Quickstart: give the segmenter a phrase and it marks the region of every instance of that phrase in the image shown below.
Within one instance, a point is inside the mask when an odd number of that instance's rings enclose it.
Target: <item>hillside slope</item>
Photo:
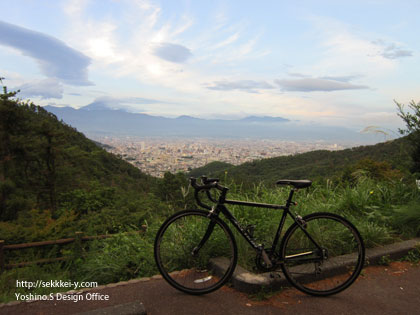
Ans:
[[[337,151],[318,150],[301,154],[258,160],[252,162],[248,162],[240,165],[214,169],[210,166],[205,166],[199,169],[193,170],[189,173],[194,176],[209,175],[223,177],[226,171],[228,176],[238,182],[249,183],[262,181],[271,184],[277,180],[282,178],[297,179],[307,179],[330,178],[340,174],[345,168],[350,166],[363,159],[370,159],[376,161],[388,161],[393,168],[404,170],[409,165],[410,161],[407,151],[407,142],[405,138],[401,138],[395,140],[368,146],[363,146]]]
[[[150,193],[156,185],[156,179],[143,173],[128,163],[107,152],[75,129],[61,122],[52,114],[40,107],[32,104],[16,100],[10,95],[0,94],[0,221],[9,221],[28,216],[28,212],[34,210],[51,212],[51,218],[56,219],[72,210],[77,214],[86,214],[106,208],[115,208],[119,201],[135,196],[138,201],[142,196],[147,199]]]
[[[217,161],[215,161],[205,165],[202,167],[196,168],[190,171],[188,175],[194,177],[198,177],[202,175],[213,174],[219,173],[235,166],[229,163]]]

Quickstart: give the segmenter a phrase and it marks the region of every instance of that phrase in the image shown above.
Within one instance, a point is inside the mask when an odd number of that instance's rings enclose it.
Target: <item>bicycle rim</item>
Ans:
[[[321,248],[318,248],[302,229],[295,223],[289,228],[284,237],[281,248],[281,253],[284,260],[282,268],[287,279],[298,289],[308,294],[322,296],[335,294],[349,287],[357,278],[363,267],[365,252],[363,241],[358,231],[349,221],[338,215],[327,213],[315,213],[302,218],[305,222],[305,229]]]
[[[236,265],[237,259],[237,250],[236,243],[231,231],[225,223],[218,218],[209,219],[207,211],[197,210],[187,210],[175,214],[164,222],[157,234],[155,241],[155,258],[158,268],[165,280],[175,288],[184,292],[192,294],[203,294],[211,292],[221,287],[231,276]],[[212,227],[211,233],[197,253],[193,254],[194,249],[201,243],[208,230],[210,224]]]

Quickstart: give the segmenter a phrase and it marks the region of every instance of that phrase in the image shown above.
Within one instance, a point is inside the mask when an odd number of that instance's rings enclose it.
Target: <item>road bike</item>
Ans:
[[[196,178],[190,178],[190,183],[194,190],[194,195],[198,205],[206,210],[186,210],[175,213],[164,222],[157,233],[154,246],[154,255],[157,266],[164,279],[178,290],[191,294],[204,294],[209,293],[221,287],[231,278],[237,263],[238,253],[236,241],[231,229],[219,214],[223,213],[224,217],[256,251],[256,268],[263,272],[272,272],[280,269],[289,282],[298,289],[308,294],[319,296],[326,296],[338,293],[349,287],[359,275],[364,265],[365,249],[361,235],[354,225],[343,217],[336,214],[324,212],[316,212],[303,217],[293,213],[290,208],[297,204],[292,199],[296,191],[311,186],[312,182],[308,180],[278,180],[277,185],[291,185],[292,187],[285,205],[269,204],[225,199],[229,188],[220,185],[218,179],[203,176],[199,185]],[[271,246],[267,248],[262,244],[258,244],[253,236],[255,225],[242,226],[231,212],[227,209],[226,205],[234,205],[265,208],[283,212]],[[202,203],[199,192],[204,192],[213,206]],[[288,216],[292,218],[293,222],[283,235],[282,231]],[[217,190],[218,196],[213,195]]]

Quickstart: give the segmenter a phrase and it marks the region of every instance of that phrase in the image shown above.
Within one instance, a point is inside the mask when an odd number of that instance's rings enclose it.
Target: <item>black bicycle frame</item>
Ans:
[[[293,204],[292,199],[294,192],[298,189],[293,188],[289,194],[286,205],[280,205],[261,203],[231,200],[220,198],[218,203],[213,207],[209,213],[210,218],[212,215],[218,216],[221,212],[229,220],[238,231],[256,251],[265,253],[262,245],[254,242],[253,238],[248,231],[241,226],[233,214],[226,208],[225,204],[253,207],[282,210],[283,214],[276,232],[271,248],[274,249],[277,247],[284,225],[287,215],[291,216],[301,229],[320,251],[322,251],[321,247],[317,243],[306,230],[299,219],[299,217],[295,217],[290,211],[290,206]],[[206,241],[210,235],[214,225],[210,225],[205,235],[201,241],[199,246],[194,251],[200,248]],[[311,255],[312,251],[307,253],[303,253],[286,257],[287,258],[294,258]]]

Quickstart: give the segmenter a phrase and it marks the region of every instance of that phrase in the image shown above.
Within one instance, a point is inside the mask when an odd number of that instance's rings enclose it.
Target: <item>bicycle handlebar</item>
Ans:
[[[202,202],[201,201],[198,195],[199,191],[206,191],[206,194],[208,198],[212,203],[216,203],[218,202],[223,203],[225,199],[228,188],[222,186],[218,184],[219,180],[220,179],[214,178],[207,178],[206,176],[202,176],[201,179],[203,185],[201,185],[197,184],[197,179],[193,177],[190,178],[190,181],[191,185],[195,190],[194,196],[198,204],[199,205],[207,209],[211,210],[211,207],[207,205]],[[213,198],[210,193],[210,190],[215,188],[222,192],[220,196],[218,201]]]

